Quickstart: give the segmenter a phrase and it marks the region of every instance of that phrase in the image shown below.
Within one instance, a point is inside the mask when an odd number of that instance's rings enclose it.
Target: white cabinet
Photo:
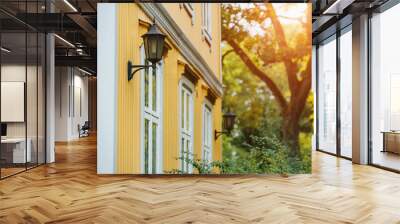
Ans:
[[[25,142],[25,138],[8,138],[6,139],[2,139],[1,142],[2,145],[7,145],[7,147],[11,147],[12,149],[12,162],[17,164],[20,163],[31,162],[32,160],[32,156],[31,149],[32,143],[31,139],[27,139],[26,143]],[[27,143],[27,147],[26,148],[27,150],[25,151],[25,144]]]

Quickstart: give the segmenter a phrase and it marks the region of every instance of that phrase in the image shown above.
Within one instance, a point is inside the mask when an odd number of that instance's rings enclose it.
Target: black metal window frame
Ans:
[[[316,81],[316,140],[315,138],[316,144],[316,150],[324,153],[342,158],[349,160],[352,160],[352,158],[341,155],[341,129],[340,106],[340,80],[341,74],[340,59],[341,61],[340,54],[340,37],[344,34],[351,31],[352,22],[346,26],[344,28],[336,27],[336,32],[322,40],[316,45],[316,59],[315,61],[316,67],[315,71],[316,73],[315,77]],[[318,51],[320,43],[327,43],[331,41],[336,41],[336,61],[335,59],[336,66],[336,153],[329,152],[319,147],[319,105],[320,101],[319,96],[319,60]]]
[[[367,164],[375,167],[397,173],[400,173],[400,170],[395,169],[373,163],[373,152],[372,129],[372,91],[373,93],[372,84],[372,41],[372,27],[371,23],[374,13],[382,13],[400,3],[400,0],[388,0],[383,4],[376,8],[365,11],[368,15],[367,36],[367,45],[368,49],[367,58],[367,106],[367,117],[368,121],[367,126],[368,132],[367,141],[368,145],[367,160]],[[319,63],[318,52],[319,44],[325,41],[330,38],[334,35],[336,35],[335,41],[336,39],[337,49],[338,49],[340,45],[340,35],[341,35],[340,31],[344,30],[347,26],[342,29],[337,28],[336,33],[319,41],[316,45],[316,67],[315,71],[316,73],[315,77],[316,85],[316,137],[316,150],[327,154],[346,159],[351,160],[353,159],[341,155],[340,140],[340,133],[341,129],[340,124],[340,112],[338,118],[338,111],[340,111],[340,92],[337,91],[336,95],[337,103],[336,114],[337,118],[336,120],[337,124],[336,154],[324,150],[319,148]],[[336,82],[337,88],[340,91],[340,70],[340,65],[338,65],[340,62],[340,49],[336,51],[337,57],[336,61],[339,72],[337,70],[337,78]]]
[[[6,176],[2,176],[2,167],[0,167],[0,181],[5,179],[27,171],[38,167],[42,165],[47,164],[47,59],[47,36],[48,36],[46,32],[42,32],[27,24],[23,22],[25,25],[25,29],[23,33],[25,34],[25,88],[24,105],[25,135],[25,169],[11,174]],[[37,141],[36,164],[32,166],[28,167],[27,160],[27,141],[28,137],[27,124],[27,78],[28,70],[27,72],[28,60],[28,30],[34,31],[36,34],[36,97],[37,101],[36,114],[36,139]],[[44,114],[43,120],[44,126],[44,134],[43,139],[44,143],[43,147],[44,159],[43,163],[39,163],[39,143],[38,139],[39,131],[39,108],[38,104],[39,100],[39,85],[38,78],[39,72],[37,66],[39,66],[39,34],[43,34],[44,43],[43,41],[44,47],[42,58],[44,61],[44,65],[42,71],[42,76],[44,84],[44,94],[43,102]],[[37,11],[38,13],[39,2],[44,2],[37,0],[26,0],[21,2],[25,3],[25,15],[27,15],[27,3],[37,2]],[[1,81],[2,56],[0,53],[0,83]],[[2,40],[1,38],[3,33],[1,29],[1,23],[0,26],[0,46]],[[6,10],[3,10],[0,6],[0,10],[4,13],[6,13],[9,15]],[[49,7],[45,7],[45,11],[46,13]],[[0,159],[1,157],[1,143],[0,145]],[[45,4],[47,5],[47,0],[44,0]],[[0,117],[0,123],[2,123],[1,120],[1,114]],[[16,19],[20,22],[22,21]],[[0,97],[1,99],[1,92]]]
[[[372,98],[373,91],[372,84],[372,56],[373,52],[372,45],[372,21],[374,14],[378,14],[383,13],[388,10],[400,3],[400,0],[389,0],[377,8],[368,11],[368,19],[367,24],[368,22],[367,39],[368,52],[367,55],[367,90],[368,93],[367,98],[367,108],[368,106],[367,115],[368,122],[367,126],[368,138],[367,136],[368,146],[368,156],[367,161],[369,165],[382,169],[400,174],[400,170],[391,168],[383,165],[377,164],[373,162],[373,156],[372,119],[372,103],[373,105]]]

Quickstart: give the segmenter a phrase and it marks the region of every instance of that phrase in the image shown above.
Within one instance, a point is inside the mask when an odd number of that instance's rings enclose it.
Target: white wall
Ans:
[[[55,87],[55,141],[68,141],[79,138],[78,128],[78,124],[82,126],[86,120],[88,122],[88,77],[86,76],[76,68],[68,67],[56,67]],[[80,113],[80,105],[82,110]]]
[[[36,73],[36,67],[30,66],[12,64],[2,65],[1,70],[1,82],[13,82],[11,81],[26,82],[25,78],[26,74],[26,70],[30,74]],[[25,132],[26,122],[7,122],[7,137],[25,137]],[[36,100],[36,89],[29,88],[27,94],[28,98],[33,96]],[[29,123],[35,119],[36,124],[36,113],[27,113]],[[32,127],[32,128],[36,129],[36,125],[34,128],[32,123],[28,124],[28,129]],[[34,100],[31,99],[26,99],[30,102]],[[1,108],[1,110],[7,110],[7,108]],[[30,132],[28,130],[28,138]],[[36,80],[34,84],[36,86]],[[34,92],[30,92],[30,90],[33,91]],[[32,82],[31,80],[28,82]],[[36,107],[36,103],[34,106]],[[32,111],[27,111],[30,112]]]
[[[98,47],[97,54],[97,122],[97,174],[111,174],[115,172],[115,136],[116,103],[116,88],[117,68],[116,66],[117,50],[116,26],[117,28],[116,15],[116,4],[105,3],[103,4],[98,4],[97,29],[97,45]]]
[[[44,127],[45,123],[44,108],[45,104],[44,102],[45,98],[44,93],[45,93],[44,84],[44,74],[42,71],[42,67],[32,66],[31,65],[25,66],[25,64],[11,63],[13,64],[3,64],[1,68],[2,82],[24,82],[26,85],[26,101],[24,100],[22,108],[14,109],[15,110],[21,110],[18,113],[26,114],[26,120],[23,119],[21,122],[5,122],[7,125],[7,137],[12,138],[24,138],[26,135],[29,140],[30,145],[29,146],[31,150],[32,161],[36,162],[36,158],[39,158],[39,163],[43,163],[45,158],[44,153],[45,141],[44,137],[45,133]],[[12,111],[14,108],[6,107],[1,107],[2,112],[17,113],[17,111]],[[8,98],[7,95],[2,95],[2,98]],[[23,90],[22,94],[25,94]]]

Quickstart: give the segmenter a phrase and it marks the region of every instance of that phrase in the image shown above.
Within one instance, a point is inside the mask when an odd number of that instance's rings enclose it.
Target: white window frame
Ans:
[[[211,45],[212,38],[211,34],[212,24],[212,15],[211,11],[212,11],[211,3],[201,3],[202,9],[202,34],[207,42]]]
[[[193,4],[195,3],[183,3],[183,5],[185,9],[185,10],[191,18],[191,25],[194,25],[194,21],[195,13],[194,6]]]
[[[195,90],[194,86],[186,77],[182,77],[179,84],[179,131],[179,157],[181,158],[179,161],[179,169],[185,173],[193,173],[193,167],[189,164],[182,158],[186,158],[186,156],[190,156],[187,158],[193,159],[193,155],[194,151],[193,147],[194,133],[194,124],[193,120],[194,116],[194,96]],[[182,140],[184,140],[184,145],[190,149],[188,150],[183,150],[182,145]],[[188,106],[186,98],[189,94],[189,104]],[[185,114],[189,116],[189,118],[186,117]],[[189,123],[185,123],[188,119]],[[186,111],[189,107],[189,112]],[[184,122],[182,124],[182,117]],[[183,91],[184,95],[181,95]],[[182,104],[182,98],[184,103]],[[183,108],[183,114],[181,113]],[[185,151],[185,153],[182,152]]]
[[[144,174],[146,173],[145,166],[145,119],[149,120],[148,138],[149,146],[148,161],[152,161],[153,157],[152,152],[153,143],[152,134],[152,127],[153,123],[157,124],[156,137],[157,135],[156,144],[156,156],[157,154],[155,172],[153,172],[152,162],[148,162],[148,170],[152,172],[147,172],[147,174],[163,174],[163,141],[162,114],[163,103],[162,96],[163,90],[162,86],[163,80],[163,59],[157,65],[157,69],[156,74],[157,78],[156,83],[156,99],[157,101],[156,106],[156,110],[153,110],[152,87],[153,84],[152,79],[152,68],[148,68],[149,84],[148,106],[145,105],[145,81],[146,69],[143,69],[140,74],[141,78],[140,80],[141,86],[141,173]],[[140,58],[141,64],[145,64],[145,54],[143,44],[140,48]]]
[[[202,108],[203,115],[202,120],[202,159],[211,162],[213,161],[213,129],[213,108],[211,103],[207,100],[204,101]]]

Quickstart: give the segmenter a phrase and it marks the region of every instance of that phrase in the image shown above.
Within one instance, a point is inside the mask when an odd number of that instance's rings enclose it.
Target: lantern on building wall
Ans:
[[[223,134],[227,134],[230,135],[234,127],[236,116],[236,114],[235,114],[229,110],[225,113],[223,115],[223,121],[222,125],[223,131],[219,131],[215,130],[215,139],[216,139]]]
[[[151,63],[151,65],[135,65],[130,61],[128,61],[128,81],[130,81],[133,77],[136,72],[143,69],[148,69],[146,68],[153,67],[155,70],[156,65],[162,58],[163,53],[164,49],[165,39],[166,35],[161,32],[154,23],[149,29],[148,32],[143,35],[142,35],[144,46],[145,55],[146,61],[152,62]]]

